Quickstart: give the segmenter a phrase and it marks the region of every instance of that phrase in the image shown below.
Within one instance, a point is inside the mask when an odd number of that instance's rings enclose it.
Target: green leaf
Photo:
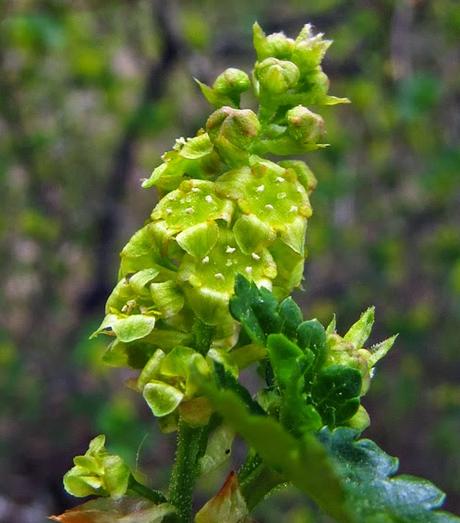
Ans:
[[[272,417],[252,415],[242,400],[232,391],[208,387],[207,391],[208,397],[215,409],[233,429],[242,436],[249,446],[255,449],[265,463],[281,473],[285,480],[292,483],[303,492],[310,496],[325,512],[343,523],[352,522],[344,506],[345,499],[343,489],[324,448],[312,434],[306,434],[298,440],[292,436]]]
[[[312,352],[305,353],[294,343],[290,341],[287,337],[282,334],[270,334],[267,339],[267,347],[270,359],[278,384],[282,389],[286,389],[289,385],[294,376],[302,376],[306,369],[312,364],[314,357]]]
[[[314,319],[312,320],[304,321],[297,327],[297,341],[300,348],[312,350],[316,357],[317,361],[316,366],[320,366],[324,360],[326,349],[326,333],[324,328],[318,320]]]
[[[296,339],[297,335],[297,330],[299,326],[303,319],[303,315],[300,308],[291,297],[289,297],[282,301],[279,307],[279,314],[281,321],[281,331],[285,334],[291,339]]]
[[[280,320],[277,312],[278,302],[268,290],[263,288],[258,289],[256,285],[250,282],[240,275],[237,275],[235,283],[235,294],[230,300],[230,311],[234,318],[238,320],[249,337],[254,342],[264,345],[265,341],[266,335],[272,332],[277,332]]]
[[[320,434],[320,439],[326,446],[346,491],[347,504],[356,522],[377,523],[451,523],[460,522],[460,518],[453,515],[435,510],[443,504],[445,496],[440,490],[427,480],[405,475],[394,476],[398,469],[398,460],[388,455],[372,441],[367,439],[357,440],[357,431],[350,429],[340,428],[333,431],[324,428]]]
[[[280,420],[287,429],[294,434],[300,436],[306,432],[317,430],[322,426],[321,417],[313,406],[308,404],[305,392],[305,381],[304,374],[311,366],[314,360],[314,353],[307,348],[305,352],[282,334],[271,334],[267,340],[267,349],[277,383],[281,390],[280,409]]]
[[[359,371],[350,367],[339,365],[332,365],[321,370],[313,384],[311,392],[313,400],[324,421],[329,425],[334,425],[345,421],[353,416],[358,410],[360,403],[360,395],[362,384],[362,379]]]

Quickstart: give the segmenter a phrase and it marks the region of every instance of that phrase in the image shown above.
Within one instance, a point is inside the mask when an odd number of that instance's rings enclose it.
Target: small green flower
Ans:
[[[205,357],[188,347],[178,346],[166,354],[160,349],[156,350],[141,372],[137,382],[138,388],[155,416],[161,418],[172,415],[181,404],[188,403],[199,397],[199,390],[196,379],[196,375],[207,377],[210,373],[210,369]],[[193,418],[195,424],[205,424],[209,418],[210,409],[200,405],[199,416],[194,408],[193,413],[186,409]]]
[[[130,471],[128,467],[119,456],[110,454],[105,448],[105,435],[99,435],[90,442],[89,447],[85,455],[75,457],[73,461],[75,466],[64,475],[64,486],[68,493],[77,497],[85,497],[91,495],[109,496],[115,498],[121,498],[127,492],[130,475]]]

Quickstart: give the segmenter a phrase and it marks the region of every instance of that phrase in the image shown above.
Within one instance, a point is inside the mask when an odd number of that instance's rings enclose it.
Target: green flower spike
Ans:
[[[130,475],[130,470],[120,457],[115,455],[109,454],[105,448],[105,435],[99,435],[90,442],[88,451],[82,456],[78,456],[74,458],[74,467],[64,475],[64,485],[66,490],[72,495],[78,497],[85,497],[91,495],[109,496],[115,498],[121,498],[127,492]]]

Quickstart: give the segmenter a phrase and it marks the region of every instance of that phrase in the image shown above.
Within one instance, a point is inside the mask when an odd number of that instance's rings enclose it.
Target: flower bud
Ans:
[[[256,22],[253,27],[254,43],[258,59],[263,60],[269,57],[273,57],[281,59],[289,59],[295,44],[293,39],[285,36],[284,33],[274,33],[266,36],[260,25]]]
[[[231,165],[237,165],[247,160],[248,155],[247,151],[260,131],[260,124],[257,117],[253,111],[235,109],[231,107],[225,106],[211,114],[207,122],[206,127],[209,135],[222,159]]]
[[[260,84],[260,88],[272,94],[281,94],[285,92],[296,85],[299,79],[300,73],[298,67],[290,61],[280,60],[276,58],[268,58],[256,64],[255,74]]]
[[[303,106],[300,105],[295,107],[287,112],[288,132],[295,140],[304,143],[316,143],[324,133],[324,121],[322,117]]]
[[[243,71],[236,68],[228,68],[216,78],[213,87],[217,93],[232,96],[232,97],[248,90],[250,86],[249,76]]]
[[[296,63],[302,72],[312,70],[320,64],[327,50],[333,41],[327,40],[323,40],[323,34],[318,34],[312,37],[311,28],[312,27],[307,24],[301,32],[296,40],[294,48],[292,52],[291,60]]]

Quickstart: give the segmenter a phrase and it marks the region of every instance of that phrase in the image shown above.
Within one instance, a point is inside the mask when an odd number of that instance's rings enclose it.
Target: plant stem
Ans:
[[[241,482],[241,490],[246,502],[247,506],[250,511],[272,491],[276,487],[284,482],[283,478],[279,473],[268,467],[262,462],[246,479]]]
[[[157,504],[163,503],[167,501],[166,497],[160,491],[151,489],[145,486],[140,483],[131,475],[129,481],[129,485],[128,489],[132,492],[137,494],[144,498],[148,499]]]
[[[175,461],[171,475],[169,490],[169,500],[177,509],[177,523],[190,523],[192,516],[192,499],[195,482],[197,477],[198,469],[197,463],[202,451],[203,444],[202,439],[205,433],[207,433],[206,428],[193,428],[182,420],[180,420],[178,430],[177,447]]]

